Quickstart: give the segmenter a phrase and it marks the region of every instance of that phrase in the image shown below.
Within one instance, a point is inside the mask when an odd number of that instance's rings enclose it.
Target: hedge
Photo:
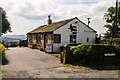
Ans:
[[[4,45],[6,47],[15,47],[19,46],[19,43],[13,42],[15,43],[12,43]]]
[[[2,64],[6,64],[6,60],[7,61],[5,57],[5,48],[1,43],[0,45],[0,55],[2,55]]]
[[[75,47],[71,48],[70,53],[71,55],[72,53],[70,61],[72,65],[73,64],[85,65],[90,66],[98,66],[113,65],[119,65],[120,55],[120,47],[114,45],[106,44],[81,44],[83,45],[79,45]],[[105,54],[115,54],[115,56],[105,56]]]
[[[107,39],[101,40],[101,43],[105,44],[109,44],[120,45],[120,38],[105,38]]]

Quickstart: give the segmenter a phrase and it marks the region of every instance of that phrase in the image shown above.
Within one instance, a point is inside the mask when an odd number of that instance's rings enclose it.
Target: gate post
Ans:
[[[65,44],[63,48],[63,63],[65,64],[70,62],[70,45],[66,44]]]

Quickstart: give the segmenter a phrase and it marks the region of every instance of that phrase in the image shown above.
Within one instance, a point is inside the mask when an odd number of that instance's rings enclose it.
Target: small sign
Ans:
[[[103,55],[105,56],[115,56],[115,53],[107,53],[105,54]]]
[[[47,42],[46,47],[46,52],[52,52],[52,44],[48,44]]]

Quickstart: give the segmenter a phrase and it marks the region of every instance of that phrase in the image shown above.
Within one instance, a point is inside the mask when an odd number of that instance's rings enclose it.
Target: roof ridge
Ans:
[[[27,33],[38,33],[38,32],[51,32],[61,27],[62,26],[66,24],[71,21],[77,18],[78,19],[77,17],[74,17],[74,18],[64,19],[65,20],[57,21],[57,22],[53,22],[53,23],[47,26],[46,24],[45,25],[42,25],[37,28]],[[46,29],[44,29],[45,27]],[[50,28],[50,27],[52,27]],[[43,29],[44,29],[44,30]]]
[[[54,23],[62,22],[63,21],[72,20],[78,17],[73,17],[75,18],[71,18],[63,20],[62,20],[55,22],[51,23],[53,24]],[[43,26],[48,26],[45,24],[38,27],[38,28]],[[51,24],[50,24],[50,25],[51,25]],[[37,28],[36,28],[36,29],[37,29]]]
[[[55,23],[65,21],[70,20],[72,20],[78,17],[73,17],[75,18],[71,18],[62,20],[56,22],[52,22]]]

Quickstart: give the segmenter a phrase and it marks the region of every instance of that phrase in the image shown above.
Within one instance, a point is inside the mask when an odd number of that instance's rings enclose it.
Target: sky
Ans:
[[[115,6],[115,0],[0,0],[0,7],[1,7],[6,11],[7,15],[7,17],[11,25],[12,31],[14,32],[10,33],[7,33],[7,35],[17,35],[26,34],[32,30],[42,25],[46,24],[47,16],[50,15],[51,15],[53,23],[54,22],[58,21],[75,17],[77,17],[82,21],[87,24],[87,18],[90,17],[91,19],[90,18],[91,24],[90,22],[90,27],[97,31],[98,34],[101,34],[105,32],[107,30],[103,27],[105,24],[105,19],[104,21],[103,17],[108,8],[112,6]]]

